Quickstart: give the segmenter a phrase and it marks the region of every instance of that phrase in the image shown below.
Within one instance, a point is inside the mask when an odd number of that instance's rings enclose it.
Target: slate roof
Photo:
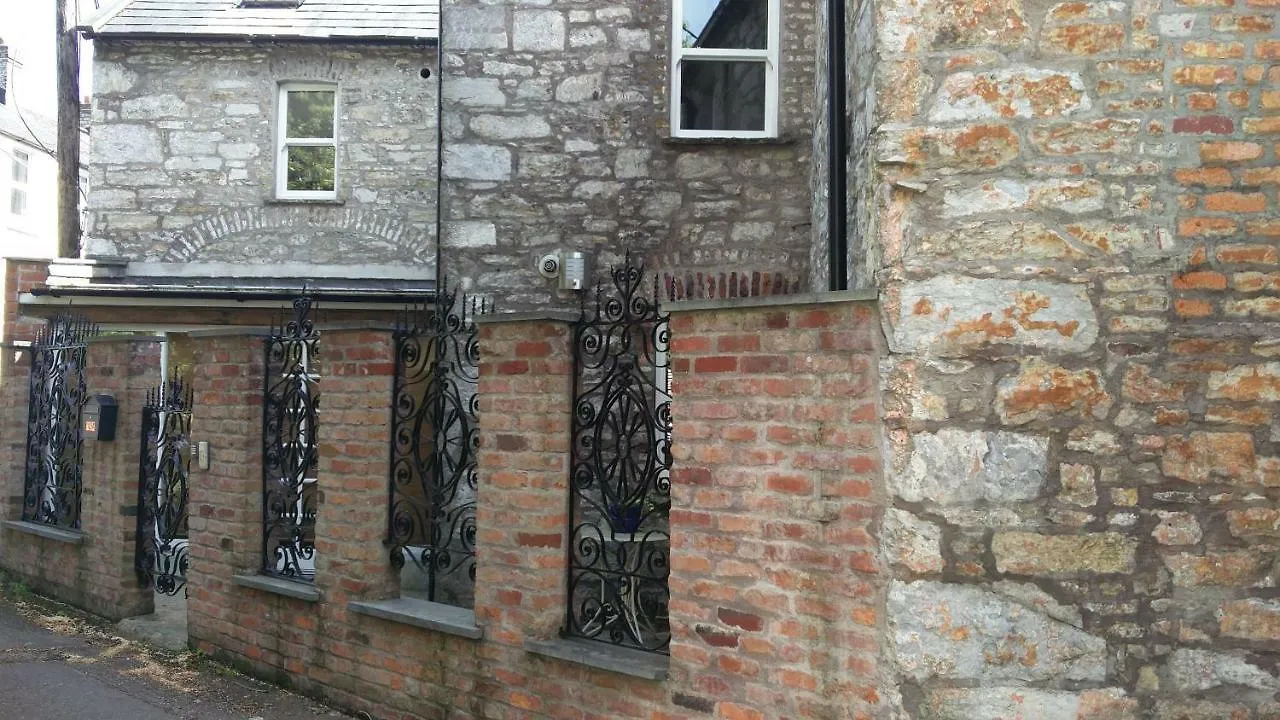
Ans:
[[[0,104],[0,133],[16,139],[37,149],[42,146],[52,152],[56,148],[57,128],[54,120],[29,110],[23,110],[20,115],[12,104]]]
[[[124,0],[107,8],[82,30],[90,37],[212,38],[357,39],[407,42],[438,39],[439,34],[439,0],[304,0],[296,7],[265,7],[239,0]]]

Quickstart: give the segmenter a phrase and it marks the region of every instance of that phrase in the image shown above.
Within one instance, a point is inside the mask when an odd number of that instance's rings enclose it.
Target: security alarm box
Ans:
[[[101,441],[113,441],[115,436],[118,412],[118,406],[115,398],[109,395],[94,395],[87,399],[81,414],[81,427],[83,438]]]

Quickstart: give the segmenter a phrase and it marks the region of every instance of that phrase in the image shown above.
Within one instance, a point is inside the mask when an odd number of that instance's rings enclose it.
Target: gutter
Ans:
[[[827,99],[829,140],[828,145],[828,204],[827,208],[828,234],[828,289],[834,291],[848,290],[847,193],[847,116],[846,37],[845,0],[828,0],[828,28]]]
[[[137,306],[169,303],[173,301],[192,301],[198,304],[221,301],[228,304],[268,302],[276,303],[290,301],[298,296],[299,289],[262,287],[197,289],[181,286],[118,285],[110,287],[37,287],[23,297],[27,299],[21,304],[61,304],[57,300],[102,299],[110,301],[95,304],[104,305]],[[423,288],[417,291],[393,290],[380,291],[365,289],[311,289],[307,294],[315,301],[381,306],[392,305],[398,306],[419,304],[434,297],[434,289]]]
[[[403,36],[297,36],[270,34],[192,33],[122,32],[98,32],[91,26],[80,26],[75,29],[88,39],[131,41],[248,42],[334,43],[356,45],[402,45],[407,46],[436,45],[440,42],[438,36],[407,37]]]

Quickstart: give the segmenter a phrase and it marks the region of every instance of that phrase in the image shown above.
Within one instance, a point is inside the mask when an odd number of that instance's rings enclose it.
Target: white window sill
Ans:
[[[278,197],[272,196],[265,199],[264,203],[268,205],[317,205],[340,206],[345,204],[346,200],[342,198],[298,198]]]
[[[733,146],[789,146],[797,143],[800,138],[793,136],[755,137],[710,136],[702,137],[669,136],[662,139],[663,143],[669,145],[688,145],[701,146],[710,145]]]

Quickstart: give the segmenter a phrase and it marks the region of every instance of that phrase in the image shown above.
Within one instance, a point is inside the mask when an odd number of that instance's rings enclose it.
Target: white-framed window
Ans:
[[[337,87],[331,84],[309,83],[285,83],[280,86],[277,124],[276,197],[288,199],[333,199],[337,197]]]
[[[27,189],[29,166],[29,155],[22,151],[15,150],[12,159],[12,187],[10,193],[10,214],[15,215],[25,215],[27,207]]]
[[[755,138],[776,136],[779,96],[780,0],[672,0],[671,125],[675,137],[724,137]]]

